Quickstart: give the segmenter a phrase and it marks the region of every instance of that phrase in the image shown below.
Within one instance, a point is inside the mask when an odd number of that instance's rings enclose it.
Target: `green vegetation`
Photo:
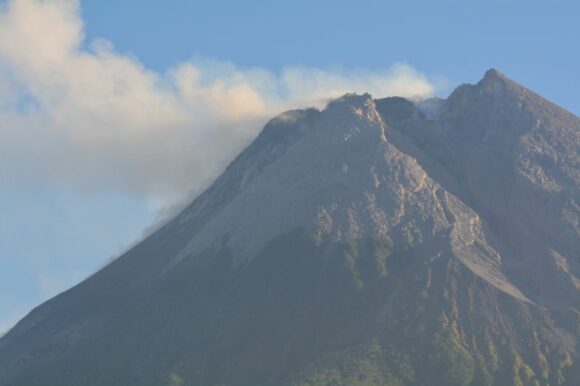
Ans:
[[[560,354],[552,346],[549,350],[541,335],[529,332],[530,345],[525,353],[514,349],[506,336],[499,336],[490,329],[481,331],[459,319],[455,307],[463,307],[459,299],[436,299],[444,293],[434,279],[429,294],[425,295],[426,278],[430,275],[425,265],[416,264],[417,250],[400,242],[398,246],[386,235],[339,243],[330,242],[321,235],[309,235],[297,230],[273,240],[250,262],[235,267],[233,263],[234,252],[223,245],[184,260],[179,267],[163,276],[145,292],[125,292],[130,306],[105,325],[107,340],[93,340],[66,359],[85,374],[91,374],[92,383],[80,382],[84,386],[123,386],[133,384],[141,386],[270,386],[412,386],[435,385],[454,386],[537,385],[573,385],[577,369],[571,357]],[[30,374],[30,386],[60,386],[43,383],[47,374]],[[137,376],[127,371],[127,366],[138,369]],[[442,303],[449,310],[440,315]],[[154,351],[156,347],[163,347],[163,352]],[[439,267],[432,265],[428,269],[434,271]]]
[[[434,383],[450,386],[466,386],[470,385],[474,378],[475,368],[473,357],[466,348],[462,345],[455,320],[451,322],[444,326],[441,331],[435,334],[432,344],[430,358],[435,370],[433,374],[438,381]]]
[[[309,241],[314,245],[318,247],[324,244],[325,241],[323,235],[318,233],[310,233],[308,236]]]
[[[171,373],[169,376],[169,381],[167,385],[168,386],[184,386],[184,380],[178,375],[174,373]]]
[[[391,347],[383,347],[378,341],[374,340],[368,344],[350,349],[340,351],[329,354],[308,370],[301,380],[292,382],[291,386],[402,386],[414,381],[414,374],[408,358],[398,355],[395,349]]]
[[[524,362],[522,358],[518,353],[514,352],[513,355],[514,359],[513,370],[513,384],[516,386],[522,386],[531,384],[535,377],[535,374],[532,368]]]
[[[370,246],[376,267],[377,276],[380,278],[388,276],[389,270],[389,259],[393,251],[393,243],[391,239],[387,236],[375,236],[370,239]]]
[[[391,263],[390,259],[394,249],[392,240],[387,236],[374,236],[364,240],[351,240],[342,244],[342,253],[347,271],[354,286],[357,290],[361,290],[367,285],[381,279],[387,278],[391,269]]]
[[[359,270],[358,263],[359,255],[357,243],[356,241],[350,241],[344,244],[343,251],[343,256],[345,264],[351,280],[358,291],[364,287],[364,283],[361,277]]]

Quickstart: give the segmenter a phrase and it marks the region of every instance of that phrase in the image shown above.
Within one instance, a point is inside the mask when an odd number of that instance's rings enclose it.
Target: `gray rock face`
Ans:
[[[419,122],[405,122],[403,129],[422,150],[430,155],[462,185],[449,189],[481,216],[499,238],[498,250],[505,260],[504,271],[521,287],[538,301],[552,307],[558,304],[578,304],[580,267],[580,229],[578,219],[580,183],[578,150],[580,142],[579,119],[519,85],[494,70],[490,70],[478,85],[462,85],[445,102],[441,118],[424,126]],[[548,271],[554,274],[550,281]]]
[[[255,141],[232,162],[214,184],[171,222],[88,280],[36,309],[0,340],[0,385],[158,385],[162,384],[247,385],[308,385],[313,384],[420,385],[437,380],[449,385],[538,384],[572,384],[580,378],[578,351],[580,324],[580,215],[579,118],[536,95],[492,69],[477,85],[460,85],[448,99],[414,102],[401,98],[374,99],[369,95],[345,95],[325,108],[285,112],[269,122]],[[357,373],[366,373],[364,383]]]

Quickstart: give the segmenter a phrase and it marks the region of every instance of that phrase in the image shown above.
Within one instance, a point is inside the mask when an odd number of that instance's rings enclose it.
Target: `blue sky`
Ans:
[[[579,115],[580,109],[578,64],[580,53],[576,48],[580,34],[580,5],[573,1],[413,1],[397,2],[362,0],[354,1],[121,1],[85,0],[80,3],[55,1],[48,5],[31,0],[0,1],[0,282],[0,333],[33,307],[89,275],[140,238],[145,229],[174,210],[174,202],[183,202],[204,188],[233,156],[254,136],[266,118],[286,108],[314,104],[342,92],[368,90],[380,96],[390,94],[446,96],[460,82],[476,82],[487,68],[495,67],[517,81]]]
[[[242,1],[207,0],[167,2],[150,0],[142,2],[85,1],[83,5],[86,17],[88,35],[108,38],[122,51],[132,51],[147,65],[160,70],[196,54],[231,61],[243,66],[262,66],[277,69],[289,64],[297,64],[321,67],[340,66],[349,67],[382,68],[394,62],[405,62],[425,73],[445,76],[452,84],[477,81],[486,69],[494,67],[549,98],[576,112],[580,110],[577,91],[567,85],[578,83],[577,63],[580,55],[576,48],[580,34],[578,19],[580,5],[574,1],[540,1],[536,0],[482,1],[381,1],[377,0],[347,1],[342,0]],[[130,17],[131,27],[126,27]]]

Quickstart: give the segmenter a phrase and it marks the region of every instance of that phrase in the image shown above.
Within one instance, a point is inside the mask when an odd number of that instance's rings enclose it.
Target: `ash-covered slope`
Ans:
[[[330,103],[326,109],[291,111],[274,118],[256,139],[201,196],[163,228],[86,281],[35,309],[0,341],[0,385],[445,385],[575,385],[580,377],[578,350],[580,314],[579,144],[580,120],[491,69],[477,85],[462,85],[446,100],[412,102],[399,97],[375,100],[368,95],[347,95]]]

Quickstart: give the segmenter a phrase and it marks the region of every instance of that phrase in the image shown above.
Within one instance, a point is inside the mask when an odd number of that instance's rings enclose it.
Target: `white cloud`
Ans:
[[[240,68],[230,63],[201,59],[177,64],[164,74],[146,69],[135,57],[117,52],[109,41],[97,40],[84,47],[83,23],[78,2],[63,0],[44,1],[30,0],[13,0],[6,3],[0,13],[0,177],[4,182],[29,188],[35,184],[52,184],[90,192],[105,190],[122,190],[153,200],[161,200],[205,187],[236,154],[254,137],[268,118],[286,109],[321,104],[326,100],[350,92],[367,92],[380,97],[389,95],[420,96],[432,94],[433,88],[426,78],[408,66],[399,64],[383,71],[321,69],[289,66],[277,73],[261,68]]]

